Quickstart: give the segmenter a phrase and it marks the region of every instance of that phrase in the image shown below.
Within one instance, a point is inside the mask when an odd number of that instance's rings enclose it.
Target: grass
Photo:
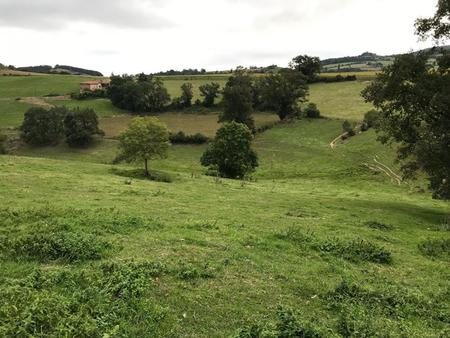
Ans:
[[[351,82],[335,83],[326,84],[322,83],[310,85],[310,101],[316,103],[322,115],[329,117],[352,121],[353,122],[362,120],[365,112],[371,109],[372,105],[364,102],[363,98],[360,95],[361,91],[367,86],[367,82],[355,81]]]
[[[383,175],[371,172],[364,164],[373,162],[375,157],[395,170],[394,150],[377,142],[373,130],[357,135],[332,150],[328,144],[341,132],[342,118],[358,122],[368,108],[357,95],[365,84],[361,82],[311,85],[311,98],[329,119],[306,120],[280,124],[256,137],[253,146],[259,156],[260,165],[250,181],[236,181],[205,176],[199,160],[206,146],[171,146],[168,159],[151,161],[150,167],[156,177],[171,177],[157,181],[142,179],[137,169],[142,165],[110,164],[116,155],[117,141],[113,139],[98,140],[90,148],[74,149],[62,144],[55,147],[21,147],[13,154],[0,157],[0,336],[126,336],[227,337],[265,331],[280,335],[292,332],[328,337],[355,336],[382,336],[435,337],[448,335],[450,280],[448,264],[448,235],[443,226],[447,224],[449,203],[431,199],[430,192],[418,193],[414,185],[426,185],[423,181],[398,185]],[[204,115],[167,113],[160,116],[173,131],[215,133],[217,114]],[[127,123],[122,115],[116,117],[105,99],[81,103],[97,106],[102,115],[101,124],[111,138]],[[266,123],[275,119],[272,114],[257,115],[257,123]],[[0,125],[12,120],[2,113]]]

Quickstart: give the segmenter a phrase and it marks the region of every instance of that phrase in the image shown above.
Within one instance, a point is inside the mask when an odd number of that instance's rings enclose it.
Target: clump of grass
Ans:
[[[449,310],[448,305],[445,301],[446,297],[442,295],[436,295],[434,299],[427,297],[419,291],[405,288],[401,286],[389,284],[380,289],[369,289],[347,281],[343,281],[331,292],[324,297],[329,307],[333,309],[342,309],[342,307],[355,306],[362,306],[373,315],[380,315],[398,319],[402,319],[408,316],[415,316],[428,318],[445,323],[449,322],[448,316]]]
[[[384,231],[390,231],[394,229],[395,228],[391,225],[376,221],[367,221],[365,224],[366,226],[370,228],[379,230]]]
[[[186,228],[196,230],[202,231],[203,230],[207,230],[218,229],[217,221],[215,220],[198,220],[196,221],[189,221],[185,226]]]
[[[7,240],[7,245],[2,245],[4,249],[7,249],[10,257],[21,257],[26,259],[35,260],[42,262],[46,262],[60,260],[66,261],[71,263],[89,260],[97,260],[103,258],[112,247],[110,243],[100,239],[96,236],[80,232],[72,232],[59,231],[55,232],[39,232],[22,235],[13,239]]]
[[[450,238],[445,239],[437,239],[424,241],[423,243],[419,244],[419,249],[422,254],[429,257],[439,259],[450,261]]]
[[[284,232],[276,234],[275,236],[280,239],[288,240],[297,244],[325,253],[329,253],[335,256],[340,257],[353,262],[364,261],[385,264],[390,264],[392,261],[391,253],[384,248],[376,244],[366,240],[356,239],[349,241],[344,241],[336,238],[332,239],[322,240],[319,239],[311,233],[306,233],[300,229],[295,227],[291,227]]]
[[[1,335],[6,337],[31,336],[42,337],[46,336],[59,337],[106,337],[145,336],[150,332],[157,334],[165,315],[165,311],[152,303],[146,295],[151,288],[152,277],[159,275],[164,268],[157,263],[134,263],[109,263],[100,265],[99,269],[86,269],[75,271],[64,269],[56,271],[50,271],[36,270],[24,279],[14,280],[0,289],[0,307],[2,311],[2,318],[0,328]]]
[[[206,264],[203,266],[198,266],[191,264],[181,263],[176,269],[175,267],[174,273],[177,278],[188,281],[190,280],[203,279],[214,278],[214,271],[210,268],[208,264]]]
[[[319,323],[303,319],[300,314],[287,307],[279,307],[277,311],[277,320],[274,322],[270,322],[266,320],[255,322],[239,330],[235,336],[235,338],[257,338],[294,337],[311,338],[340,337],[331,329],[326,327]]]
[[[445,232],[446,231],[450,231],[450,216],[445,216],[438,225],[434,226],[433,230],[437,231],[441,231]]]
[[[357,240],[357,239],[346,242],[336,239],[329,239],[318,245],[318,249],[323,252],[328,252],[353,262],[361,261],[365,261],[384,264],[390,264],[392,261],[391,253],[382,247],[367,240]]]

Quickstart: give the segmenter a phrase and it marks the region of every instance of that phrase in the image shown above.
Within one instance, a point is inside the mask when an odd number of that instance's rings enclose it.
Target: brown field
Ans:
[[[175,133],[179,131],[182,131],[187,134],[201,133],[209,137],[214,137],[215,134],[220,125],[217,121],[219,113],[211,113],[203,115],[170,112],[158,115],[158,118],[166,124],[171,132]],[[105,137],[110,138],[116,137],[127,128],[129,121],[134,117],[131,115],[116,115],[118,116],[107,117],[99,119],[100,127],[105,133]],[[277,115],[269,113],[254,113],[255,122],[257,127],[277,122],[279,119]]]

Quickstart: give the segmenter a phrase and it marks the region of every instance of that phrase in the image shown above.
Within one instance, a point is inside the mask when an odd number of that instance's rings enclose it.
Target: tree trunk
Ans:
[[[149,176],[148,165],[148,160],[146,159],[144,159],[145,167],[144,172],[145,176]]]

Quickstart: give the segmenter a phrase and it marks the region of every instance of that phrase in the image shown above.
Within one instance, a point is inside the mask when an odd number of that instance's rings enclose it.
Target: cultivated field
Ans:
[[[384,174],[374,172],[365,165],[379,162],[398,172],[394,159],[394,149],[378,143],[373,130],[357,135],[332,150],[328,144],[342,132],[342,119],[358,121],[370,107],[358,96],[366,82],[312,85],[310,97],[329,118],[280,124],[256,137],[254,147],[259,156],[260,165],[250,181],[237,181],[205,176],[199,160],[206,146],[171,146],[168,159],[150,162],[150,168],[171,179],[171,184],[136,178],[135,168],[141,165],[111,164],[117,153],[117,142],[112,139],[99,140],[93,147],[78,150],[62,145],[42,148],[20,147],[14,155],[0,155],[0,302],[0,336],[25,335],[40,324],[55,336],[70,336],[73,328],[90,337],[114,336],[211,337],[234,337],[239,329],[252,324],[276,324],[279,310],[291,308],[300,313],[295,323],[327,333],[322,337],[444,337],[449,335],[450,256],[435,249],[443,238],[448,238],[450,203],[431,199],[424,181],[397,183]],[[166,113],[160,116],[172,130],[200,131],[211,136],[217,127],[215,112],[205,115]],[[0,128],[19,126],[26,105],[12,100],[18,96],[30,96],[30,88],[20,88],[21,94],[11,91],[0,76],[0,96],[14,101],[0,101]],[[102,117],[102,126],[114,137],[130,119],[104,99],[80,103],[95,108]],[[58,88],[56,76],[47,76],[56,83],[48,84],[36,96],[56,92],[64,94],[77,87],[77,83]],[[260,114],[255,116],[258,124],[273,122],[273,114]],[[62,243],[62,250],[54,252],[44,249],[55,242]],[[181,82],[166,82],[172,95]],[[66,101],[67,106],[80,102]]]

